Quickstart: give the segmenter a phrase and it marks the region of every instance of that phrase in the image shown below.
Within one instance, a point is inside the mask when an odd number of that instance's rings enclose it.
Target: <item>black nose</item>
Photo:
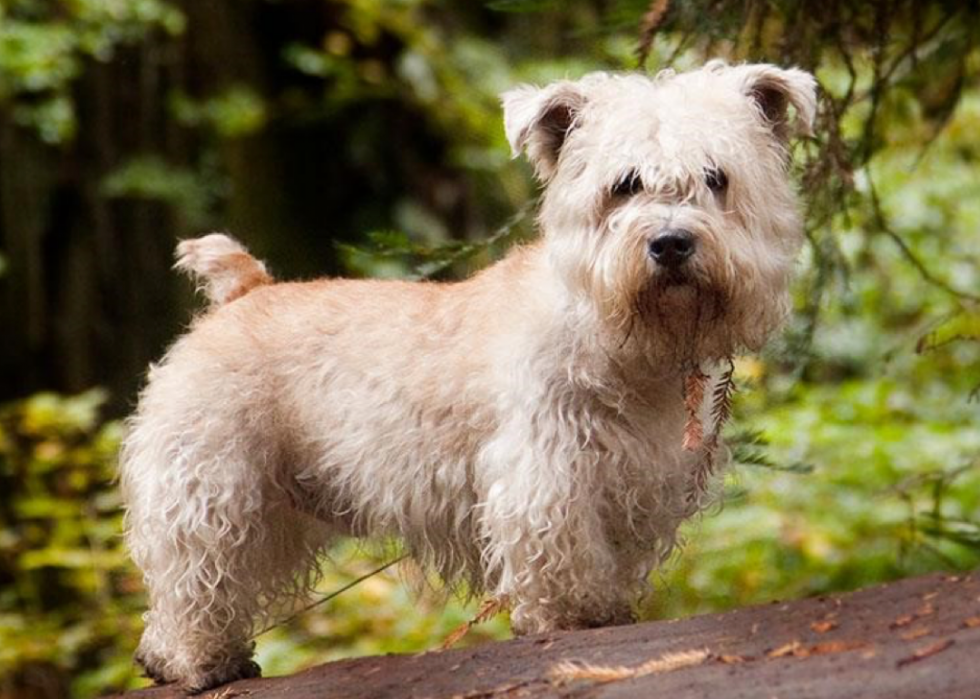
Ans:
[[[685,229],[666,229],[649,242],[649,254],[657,264],[670,268],[678,267],[694,254],[696,245],[694,235]]]

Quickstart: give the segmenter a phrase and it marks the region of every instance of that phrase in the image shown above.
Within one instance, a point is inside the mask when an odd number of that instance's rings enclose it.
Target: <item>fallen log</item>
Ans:
[[[239,681],[201,695],[207,699],[315,699],[380,699],[386,697],[485,699],[520,697],[668,697],[672,699],[723,698],[849,699],[859,697],[970,699],[980,698],[980,572],[965,575],[934,574],[843,594],[746,608],[727,613],[576,632],[552,633],[458,650],[354,659],[325,664],[290,676]],[[127,699],[176,699],[184,695],[175,688],[159,687],[126,694]]]

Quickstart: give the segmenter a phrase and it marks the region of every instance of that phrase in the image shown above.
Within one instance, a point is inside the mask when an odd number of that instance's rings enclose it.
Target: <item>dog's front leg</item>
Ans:
[[[482,520],[488,578],[498,595],[506,598],[510,605],[513,631],[520,634],[627,623],[632,620],[631,599],[634,590],[624,584],[601,516],[603,492],[600,481],[601,472],[596,454],[575,444],[564,445],[552,435],[540,434],[529,441],[514,440],[512,431],[495,440],[484,452],[484,465],[493,476],[488,485]]]

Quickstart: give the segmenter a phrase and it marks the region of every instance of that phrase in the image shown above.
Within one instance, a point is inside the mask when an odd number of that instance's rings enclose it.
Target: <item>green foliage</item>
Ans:
[[[729,489],[738,489],[721,510],[688,527],[688,544],[667,569],[663,598],[653,600],[651,613],[670,617],[851,588],[935,569],[970,569],[980,563],[980,550],[957,541],[958,534],[974,532],[980,521],[980,469],[977,464],[980,436],[963,396],[939,389],[934,377],[913,388],[897,378],[872,376],[826,385],[798,384],[786,398],[777,402],[761,383],[742,396],[736,422],[753,426],[769,438],[765,452],[767,464],[812,464],[813,472],[791,467],[780,471],[739,466],[729,480]],[[921,389],[929,398],[917,400],[907,391]]]
[[[432,278],[454,269],[463,263],[471,263],[476,259],[486,264],[487,260],[500,255],[501,248],[517,240],[535,202],[529,202],[505,224],[487,238],[475,242],[446,241],[433,246],[415,242],[405,233],[398,231],[379,231],[368,233],[366,246],[339,245],[346,265],[352,272],[374,277],[400,277],[418,280]]]
[[[61,145],[75,136],[75,110],[70,95],[71,84],[82,72],[87,60],[110,61],[119,46],[139,42],[148,32],[158,29],[172,35],[182,33],[185,23],[184,15],[164,0],[75,0],[55,3],[36,0],[11,0],[0,7],[0,105],[12,101],[14,122],[35,130],[44,142]]]
[[[168,203],[182,214],[190,228],[199,229],[208,223],[210,218],[209,211],[217,197],[216,187],[193,170],[175,167],[154,156],[142,156],[134,159],[122,165],[109,174],[101,183],[101,190],[107,198],[132,198],[152,200]]]
[[[262,98],[250,87],[243,85],[236,85],[221,92],[206,100],[196,101],[184,95],[178,94],[172,97],[172,111],[179,122],[188,127],[206,126],[213,130],[218,136],[229,139],[246,136],[262,129],[268,120],[267,107]]]
[[[385,572],[374,576],[316,610],[308,612],[283,627],[278,627],[258,638],[257,659],[269,673],[285,673],[328,660],[356,656],[398,652],[415,652],[436,649],[455,630],[473,618],[477,610],[476,602],[464,603],[426,586],[410,563],[400,565],[396,572]],[[348,543],[339,546],[331,555],[332,562],[320,587],[325,594],[338,589],[378,566],[378,558]],[[505,613],[482,625],[477,626],[459,643],[459,647],[507,637],[510,633]]]
[[[44,393],[0,410],[0,489],[5,495],[0,507],[0,581],[0,681],[17,687],[17,678],[33,668],[55,668],[48,671],[72,682],[78,695],[90,695],[107,687],[124,687],[134,679],[134,670],[124,655],[131,650],[138,633],[141,598],[139,581],[121,546],[120,496],[114,482],[114,461],[120,434],[119,423],[101,421],[99,412],[106,395],[95,390],[69,398]]]
[[[486,4],[490,9],[503,12],[530,12],[553,9],[558,4],[556,0],[492,0]]]

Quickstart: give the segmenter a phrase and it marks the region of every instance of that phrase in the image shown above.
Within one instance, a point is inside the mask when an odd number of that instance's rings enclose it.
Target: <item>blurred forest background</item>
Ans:
[[[452,279],[490,262],[515,241],[531,236],[536,187],[524,162],[509,159],[496,95],[519,81],[540,82],[599,69],[692,68],[710,57],[794,64],[816,72],[823,89],[816,137],[796,148],[794,172],[807,199],[809,244],[802,262],[793,323],[764,356],[738,360],[740,391],[729,436],[735,459],[724,507],[688,527],[686,547],[659,576],[645,616],[672,617],[854,587],[937,569],[968,570],[980,562],[980,3],[899,0],[152,0],[0,0],[0,546],[0,698],[89,697],[142,683],[130,661],[141,628],[142,588],[120,545],[120,500],[112,479],[122,424],[147,366],[188,321],[196,305],[188,284],[169,271],[175,240],[218,227],[232,231],[285,278],[333,274]],[[432,648],[475,611],[475,603],[411,597],[401,571],[383,573],[259,639],[258,656],[268,675],[347,655]],[[385,560],[345,544],[321,587],[332,591]],[[506,620],[476,626],[465,642],[506,637]]]

